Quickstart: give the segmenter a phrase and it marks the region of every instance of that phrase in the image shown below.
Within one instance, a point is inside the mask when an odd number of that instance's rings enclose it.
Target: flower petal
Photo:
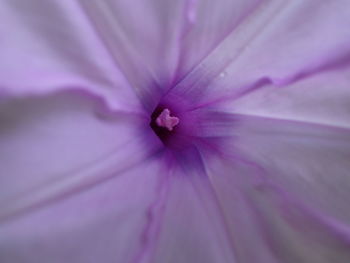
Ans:
[[[0,104],[0,133],[1,181],[0,201],[2,209],[0,213],[0,218],[5,217],[10,214],[63,194],[103,180],[119,171],[139,162],[152,152],[151,146],[157,147],[157,142],[144,145],[144,138],[140,131],[145,124],[148,128],[147,119],[130,113],[110,113],[103,105],[96,102],[96,97],[90,98],[83,94],[70,92],[41,97],[5,101]]]
[[[88,20],[84,11],[75,1],[64,0],[44,3],[39,0],[33,0],[25,1],[15,0],[4,3],[0,6],[0,14],[2,21],[0,26],[1,44],[0,79],[0,93],[7,93],[19,95],[28,94],[40,94],[62,89],[73,88],[85,89],[105,97],[109,103],[115,107],[126,107],[124,100],[135,101],[133,92],[103,43],[94,30],[92,22]]]
[[[217,140],[225,143],[218,147],[225,158],[232,158],[249,163],[256,168],[261,176],[256,179],[280,187],[304,204],[335,218],[345,223],[350,223],[350,212],[347,208],[350,197],[348,190],[350,186],[348,174],[350,153],[350,134],[349,129],[337,128],[315,124],[258,117],[254,117],[246,115],[237,115],[214,113],[216,117],[208,127],[202,127],[207,131],[201,135],[209,140]]]
[[[350,126],[350,91],[349,87],[350,67],[324,72],[296,82],[292,84],[282,88],[275,85],[270,85],[243,96],[239,99],[224,105],[225,109],[232,112],[268,117],[291,120],[295,120],[349,128]]]
[[[215,5],[211,0],[193,0],[189,3],[188,10],[188,24],[182,38],[180,59],[177,73],[180,80],[182,78],[187,74],[212,52],[228,35],[235,31],[240,24],[256,7],[264,1],[258,0],[235,0],[237,1],[221,0],[215,1]]]
[[[330,2],[308,1],[297,0],[284,2],[279,11],[265,26],[255,37],[232,64],[227,69],[226,74],[233,78],[238,82],[245,81],[242,79],[258,80],[265,77],[269,78],[274,82],[280,84],[284,84],[289,82],[296,78],[302,77],[306,75],[316,73],[321,70],[338,66],[342,63],[350,63],[350,52],[349,43],[350,31],[346,28],[350,23],[350,3],[345,0],[339,0]]]
[[[201,262],[206,263],[217,262],[228,263],[236,262],[231,242],[225,227],[225,223],[220,210],[213,194],[213,190],[204,171],[192,169],[186,165],[186,170],[178,169],[173,172],[168,180],[168,186],[166,198],[164,202],[164,209],[161,215],[161,225],[154,245],[155,249],[155,253],[150,256],[148,262],[160,263],[163,262]],[[196,159],[199,153],[191,153],[191,158]]]
[[[219,47],[209,56],[174,89],[174,93],[195,99],[194,104],[198,107],[224,100],[233,100],[239,96],[269,83],[284,85],[320,72],[336,68],[350,63],[350,31],[346,29],[350,23],[349,1],[343,0],[319,3],[319,1],[304,1],[268,1],[256,8],[247,19],[221,43]]]
[[[350,134],[348,130],[319,125],[238,115],[228,115],[215,113],[217,117],[203,135],[210,142],[223,143],[217,147],[219,154],[215,156],[209,151],[201,150],[215,190],[226,218],[230,218],[229,225],[230,233],[234,238],[236,254],[244,262],[281,262],[347,262],[350,258],[349,250],[350,244],[350,216],[348,205],[350,198],[348,191],[350,184],[348,176],[350,152]],[[250,253],[253,244],[255,253]]]
[[[121,1],[107,0],[100,1],[80,1],[89,18],[95,25],[96,30],[108,48],[112,57],[119,66],[136,92],[141,98],[146,107],[150,108],[155,107],[161,95],[172,83],[178,62],[179,42],[180,35],[182,34],[183,26],[186,22],[186,10],[187,0],[171,1],[154,0],[145,2],[141,0],[131,1],[119,0]]]
[[[336,128],[320,125],[250,117],[242,117],[240,124],[236,126],[237,138],[234,143],[236,149],[245,155],[253,162],[259,165],[267,174],[267,180],[288,192],[292,197],[302,201],[305,205],[345,223],[350,224],[350,212],[347,208],[350,197],[348,193],[350,182],[348,174],[350,153],[350,134],[349,129]]]
[[[142,244],[140,238],[147,220],[147,213],[149,206],[156,197],[156,187],[159,177],[159,163],[151,160],[129,170],[122,174],[87,190],[55,202],[29,214],[1,224],[0,231],[0,257],[2,263],[25,263],[50,262],[54,263],[69,262],[79,263],[96,262],[114,263],[119,262],[130,262]]]
[[[321,263],[336,262],[348,262],[350,259],[350,229],[348,224],[343,224],[332,218],[321,214],[316,213],[311,209],[306,208],[297,203],[293,199],[289,199],[278,191],[273,191],[276,189],[262,188],[251,194],[251,199],[257,215],[260,218],[261,226],[264,230],[265,241],[268,242],[271,249],[279,260],[286,263],[299,262]]]
[[[225,161],[225,158],[217,158],[210,153],[202,150],[203,158],[206,164],[206,168],[223,216],[225,220],[227,233],[231,238],[237,262],[244,263],[254,262],[269,263],[277,263],[281,262],[274,255],[270,250],[269,245],[266,241],[262,232],[260,218],[255,215],[253,209],[247,199],[246,191],[255,187],[259,181],[256,176],[256,169],[235,160]]]
[[[176,1],[163,1],[155,0],[146,2],[142,1],[117,1],[105,0],[94,3],[84,3],[86,11],[95,23],[97,29],[105,40],[111,52],[130,82],[149,107],[154,107],[160,96],[169,88],[177,82],[214,49],[223,38],[238,25],[241,20],[260,0],[240,1],[233,1],[221,0],[214,5],[209,1],[184,0]],[[159,97],[154,98],[156,93]]]
[[[259,175],[256,169],[249,164],[238,161],[224,162],[220,161],[214,162],[208,162],[208,169],[211,173],[211,179],[224,215],[227,219],[229,230],[235,245],[235,251],[239,262],[246,263],[258,261],[263,263],[296,262],[321,263],[336,262],[347,262],[350,258],[349,248],[350,244],[350,231],[349,226],[323,214],[314,213],[313,209],[306,208],[294,198],[287,198],[284,194],[269,186],[256,180]],[[251,252],[254,247],[254,253]]]

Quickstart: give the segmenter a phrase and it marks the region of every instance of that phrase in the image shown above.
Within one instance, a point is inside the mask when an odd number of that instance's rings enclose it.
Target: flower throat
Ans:
[[[167,108],[159,106],[152,112],[150,125],[153,130],[160,139],[164,144],[167,144],[172,135],[176,132],[176,127],[179,123],[180,121],[178,117],[174,116],[171,115],[171,111]]]

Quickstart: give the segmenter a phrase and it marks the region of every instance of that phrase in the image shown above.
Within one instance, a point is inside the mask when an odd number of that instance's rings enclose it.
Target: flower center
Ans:
[[[150,125],[153,130],[156,134],[162,141],[165,145],[166,144],[171,136],[175,131],[176,126],[178,125],[180,121],[178,117],[172,116],[171,117],[171,112],[168,108],[158,107],[157,107],[151,116],[151,120]]]
[[[156,120],[156,124],[160,127],[162,127],[166,128],[170,131],[172,131],[175,126],[179,123],[179,118],[171,116],[170,115],[170,110],[166,108],[166,109],[163,110],[157,118]]]

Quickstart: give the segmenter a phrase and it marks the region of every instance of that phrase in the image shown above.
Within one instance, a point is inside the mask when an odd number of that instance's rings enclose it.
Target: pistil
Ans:
[[[166,108],[166,109],[163,110],[157,118],[156,120],[156,124],[160,127],[162,127],[167,129],[170,131],[172,131],[175,126],[179,124],[179,118],[177,117],[171,116],[170,110]]]

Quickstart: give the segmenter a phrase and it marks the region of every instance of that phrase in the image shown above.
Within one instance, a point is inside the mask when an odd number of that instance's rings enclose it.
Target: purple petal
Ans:
[[[258,0],[232,2],[225,0],[219,1],[214,5],[209,1],[182,0],[178,1],[163,1],[155,0],[150,2],[138,1],[115,1],[105,0],[98,3],[83,3],[84,9],[96,25],[96,29],[107,44],[112,55],[120,66],[128,80],[148,107],[152,107],[164,92],[182,78],[220,43],[228,33],[234,30],[246,14],[257,5]]]
[[[210,178],[228,222],[228,227],[235,243],[236,255],[244,262],[297,262],[328,262],[332,261],[347,262],[350,258],[350,230],[348,226],[350,219],[348,205],[350,201],[348,190],[350,185],[348,174],[350,154],[350,134],[348,130],[319,125],[238,115],[227,115],[213,112],[212,123],[203,128],[203,137],[217,145],[217,154],[213,155],[212,150],[201,148]],[[250,253],[253,245],[254,253]]]
[[[1,41],[0,94],[7,93],[19,95],[32,94],[40,94],[68,88],[80,88],[104,96],[111,105],[116,108],[129,107],[133,105],[126,105],[125,100],[136,105],[135,96],[103,42],[96,33],[93,24],[89,19],[80,5],[75,1],[59,1],[43,3],[39,0],[20,1],[16,0],[4,3],[0,7],[0,14],[2,21],[0,28]]]
[[[214,162],[209,162],[208,167],[212,174],[211,179],[227,222],[229,232],[232,237],[236,256],[239,261],[245,263],[258,261],[263,263],[296,262],[324,263],[333,262],[347,262],[350,258],[349,248],[350,244],[350,230],[348,226],[324,214],[315,213],[313,209],[305,208],[302,203],[298,202],[293,198],[289,198],[264,183],[257,183],[256,179],[260,172],[248,162],[244,163],[239,161],[224,162],[220,161]],[[280,172],[279,176],[284,176]]]
[[[304,78],[322,71],[333,69],[349,63],[350,50],[349,46],[350,32],[345,25],[350,24],[349,2],[340,0],[321,4],[317,1],[296,1],[290,2],[270,1],[256,9],[210,55],[172,91],[177,94],[195,99],[194,103],[198,107],[224,100],[232,100],[250,91],[272,82],[278,85],[285,85],[299,79]]]
[[[6,217],[8,213],[15,213],[19,210],[29,208],[47,200],[103,180],[139,162],[152,153],[153,149],[161,145],[155,141],[147,145],[140,130],[144,125],[148,125],[147,119],[130,113],[111,113],[106,111],[102,104],[79,93],[61,93],[56,95],[6,101],[0,104],[1,132],[0,144],[1,168],[1,189],[0,200],[2,209],[0,217]]]
[[[118,176],[113,177],[105,183],[99,184],[83,192],[78,192],[64,199],[55,202],[29,214],[1,224],[0,235],[0,257],[2,263],[27,263],[50,262],[54,263],[69,262],[81,263],[92,262],[103,262],[107,263],[124,262],[129,262],[133,259],[135,252],[139,250],[142,245],[140,238],[147,220],[146,214],[150,205],[156,197],[156,189],[159,177],[159,162],[149,161],[133,168]]]
[[[168,183],[166,196],[163,202],[163,208],[157,215],[158,220],[161,220],[158,235],[152,238],[154,253],[150,254],[146,262],[153,262],[157,263],[166,262],[199,262],[208,263],[215,262],[230,263],[235,262],[235,256],[232,247],[231,238],[228,234],[223,216],[222,215],[212,188],[204,170],[191,169],[189,166],[185,166],[186,170],[176,168],[168,179]],[[193,165],[194,162],[200,163],[201,160],[192,160],[189,165]],[[196,159],[195,153],[191,153],[191,158]]]
[[[313,210],[296,203],[294,199],[288,198],[282,193],[272,188],[262,188],[251,194],[251,204],[255,211],[256,215],[259,219],[261,227],[266,241],[272,251],[281,262],[291,263],[297,261],[301,261],[313,263],[346,262],[350,261],[350,229],[348,224],[343,224],[333,218],[326,215],[317,213]]]
[[[256,262],[267,263],[279,263],[281,262],[271,251],[267,242],[266,242],[260,220],[254,212],[254,209],[249,202],[250,193],[246,191],[253,189],[260,182],[257,170],[252,166],[237,160],[233,159],[228,160],[219,156],[213,156],[211,152],[202,151],[208,175],[216,196],[224,221],[226,232],[230,237],[233,251],[237,262],[244,263]]]
[[[209,0],[189,0],[190,3],[187,10],[188,10],[189,22],[181,40],[181,50],[177,76],[180,79],[186,75],[213,51],[228,35],[233,34],[244,20],[253,10],[259,6],[263,1],[259,0],[237,0],[239,1],[220,0],[213,2]]]
[[[120,1],[104,0],[96,2],[82,2],[82,6],[90,20],[95,26],[96,32],[108,48],[110,55],[121,68],[123,73],[146,107],[150,108],[155,107],[158,99],[172,83],[178,62],[180,40],[183,28],[183,24],[187,22],[186,15],[187,0],[173,1],[169,0],[165,1],[160,0],[144,1],[140,0],[132,1]]]
[[[243,116],[237,118],[237,124],[233,132],[236,136],[233,143],[236,151],[258,165],[267,173],[266,178],[270,183],[283,189],[290,195],[306,205],[314,209],[345,223],[350,223],[350,212],[347,208],[350,198],[348,192],[350,181],[348,176],[350,152],[350,133],[348,129],[336,128],[314,124],[308,124],[297,122]]]
[[[248,94],[233,102],[229,102],[224,105],[225,109],[232,112],[291,120],[297,120],[307,122],[343,127],[350,127],[350,94],[349,83],[350,67],[345,67],[334,70],[320,73],[282,88],[275,85],[268,85],[265,87]]]

